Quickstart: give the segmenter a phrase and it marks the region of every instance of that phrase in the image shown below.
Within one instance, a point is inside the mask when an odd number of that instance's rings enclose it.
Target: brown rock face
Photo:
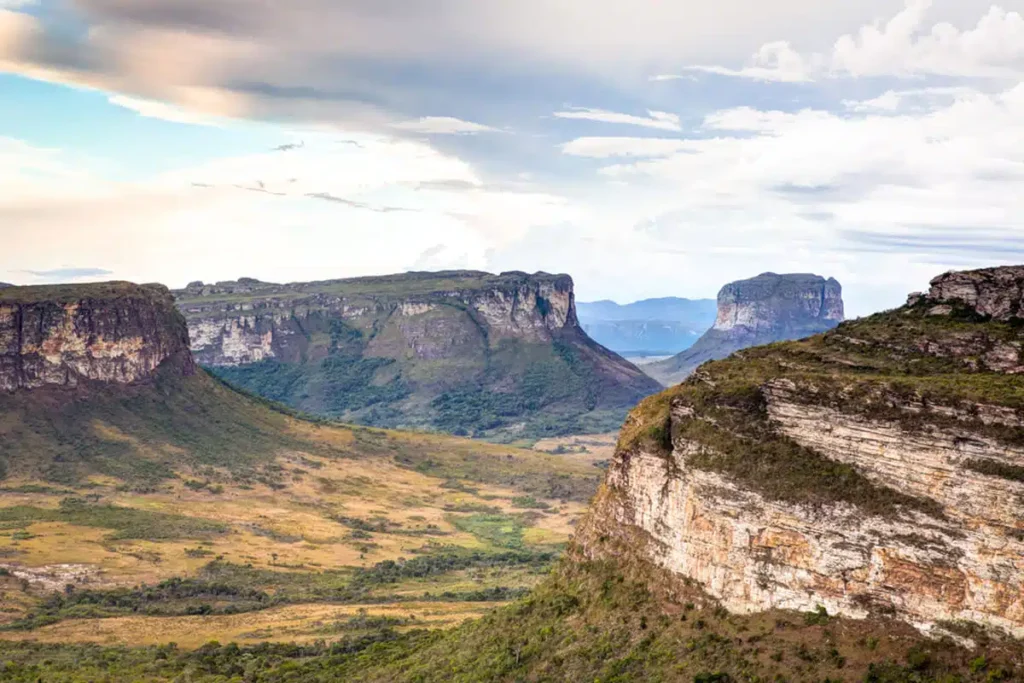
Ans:
[[[1001,321],[1015,319],[1024,268],[1001,268],[936,278],[931,293],[903,308],[841,325],[838,329],[800,341],[749,349],[726,360],[705,365],[686,382],[641,404],[625,424],[619,447],[593,511],[577,536],[577,549],[588,557],[609,557],[625,546],[632,557],[698,582],[732,611],[747,613],[778,608],[811,611],[822,605],[831,614],[898,617],[924,630],[942,631],[947,623],[964,621],[1024,636],[1024,390],[1019,379],[1024,328]]]
[[[194,373],[194,367],[188,347],[188,334],[184,319],[174,308],[173,298],[165,286],[111,283],[64,286],[12,287],[0,290],[0,390],[34,389],[46,386],[74,387],[86,381],[126,384],[140,381],[150,376],[164,363],[172,363],[177,371],[185,375]]]
[[[845,319],[841,285],[837,280],[810,274],[785,274],[765,273],[753,278],[728,284],[719,293],[716,323],[691,348],[666,360],[645,366],[645,371],[666,386],[681,382],[706,361],[725,358],[736,351],[755,346],[805,337],[832,329]]]
[[[930,290],[926,297],[928,302],[939,307],[957,304],[965,305],[979,314],[996,320],[1003,321],[1024,317],[1024,266],[1015,266],[946,273],[932,280]],[[936,313],[941,314],[946,313],[945,309],[940,308]]]

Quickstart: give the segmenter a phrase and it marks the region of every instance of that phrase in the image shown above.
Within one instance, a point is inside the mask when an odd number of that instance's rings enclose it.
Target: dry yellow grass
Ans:
[[[138,616],[83,620],[68,620],[28,632],[0,632],[0,640],[31,640],[48,643],[89,642],[107,645],[153,645],[173,642],[184,648],[196,648],[212,640],[250,644],[258,642],[306,642],[320,639],[331,640],[344,634],[326,632],[325,628],[334,622],[346,620],[363,612],[370,616],[388,616],[409,620],[409,627],[448,628],[471,618],[475,618],[503,603],[439,602],[405,602],[396,604],[367,606],[295,605],[244,614],[216,616],[154,617]]]

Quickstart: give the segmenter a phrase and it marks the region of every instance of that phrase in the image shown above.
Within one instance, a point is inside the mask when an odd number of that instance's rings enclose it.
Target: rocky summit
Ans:
[[[844,319],[842,288],[838,281],[811,274],[786,274],[764,273],[754,278],[731,283],[722,288],[718,296],[718,312],[714,325],[691,348],[666,360],[645,366],[644,371],[666,386],[681,382],[704,362],[725,358],[737,350],[780,341],[798,339],[832,329]]]
[[[192,349],[198,362],[233,384],[307,412],[380,426],[424,428],[504,439],[579,432],[605,431],[617,428],[629,407],[658,389],[657,384],[625,360],[589,339],[577,320],[572,279],[565,275],[452,271],[280,285],[250,279],[207,285],[197,282],[176,293],[179,307],[189,321]]]
[[[55,386],[73,387],[85,382],[131,383],[148,378],[165,362],[174,363],[181,374],[190,374],[193,370],[184,320],[176,310],[169,289],[159,285],[138,286],[128,283],[67,286],[4,287],[0,293],[0,389],[7,391]]]
[[[934,633],[954,634],[961,623],[1024,637],[1024,386],[1017,374],[1022,371],[1024,268],[1000,268],[941,275],[926,294],[914,295],[903,308],[840,325],[837,329],[805,340],[741,351],[729,359],[706,364],[684,383],[642,403],[627,421],[608,478],[585,530],[577,539],[583,554],[591,558],[628,556],[666,570],[680,581],[695,581],[732,611],[746,613],[773,609],[820,610],[856,618],[893,617]],[[814,303],[812,310],[829,309],[829,320],[841,312],[837,299],[831,308]]]

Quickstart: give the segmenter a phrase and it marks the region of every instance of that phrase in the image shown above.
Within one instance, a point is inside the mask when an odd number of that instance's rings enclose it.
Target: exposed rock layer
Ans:
[[[667,360],[645,366],[645,371],[666,386],[682,381],[704,362],[723,358],[740,349],[775,342],[802,338],[828,330],[839,324],[844,317],[841,285],[834,279],[825,279],[817,275],[765,273],[754,278],[725,285],[718,295],[718,311],[715,323],[691,348]]]
[[[731,359],[710,364],[685,383],[643,403],[629,419],[597,505],[576,540],[584,555],[602,557],[611,537],[630,543],[636,558],[698,581],[732,611],[748,612],[778,608],[811,611],[822,605],[830,612],[859,618],[874,614],[894,615],[927,630],[951,621],[968,621],[1024,636],[1024,386],[1000,368],[1017,371],[1024,330],[987,319],[1007,316],[1024,280],[1024,269],[995,269],[940,277],[927,300],[916,299],[906,308],[843,325],[837,330],[800,342],[745,351]],[[1002,365],[979,361],[995,342],[1015,351]],[[956,299],[957,311],[936,315],[934,305]]]
[[[634,366],[590,340],[578,324],[571,277],[561,275],[456,271],[279,285],[248,279],[214,285],[195,283],[177,293],[178,305],[189,320],[193,353],[201,364],[214,367],[228,379],[307,411],[388,426],[429,426],[455,430],[461,414],[485,415],[478,423],[464,425],[467,431],[513,430],[544,417],[575,419],[597,411],[623,411],[659,387]]]
[[[194,368],[188,348],[188,335],[184,319],[176,310],[170,291],[159,285],[140,286],[127,283],[107,283],[92,285],[25,287],[5,287],[0,294],[0,390],[34,389],[46,386],[75,386],[87,380],[123,384],[140,381],[150,376],[165,362],[173,363],[182,374],[190,374]]]

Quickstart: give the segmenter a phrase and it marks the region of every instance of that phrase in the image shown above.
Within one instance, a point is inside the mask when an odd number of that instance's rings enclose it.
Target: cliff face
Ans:
[[[475,433],[536,431],[538,421],[550,422],[540,433],[589,427],[578,422],[585,414],[602,422],[599,428],[613,428],[629,406],[658,387],[632,365],[591,341],[577,323],[572,279],[563,275],[508,273],[500,275],[460,271],[277,285],[248,279],[214,285],[195,283],[177,293],[178,305],[189,321],[192,348],[197,360],[230,381],[305,411],[386,426],[421,426]]]
[[[184,320],[176,310],[169,289],[156,285],[139,286],[127,283],[108,283],[93,285],[22,287],[4,287],[0,293],[0,389],[7,391],[55,386],[74,387],[85,381],[127,384],[148,378],[165,362],[173,364],[180,374],[191,374],[194,370],[188,347],[188,336]]]
[[[1020,371],[1023,334],[1017,315],[1024,270],[1006,268],[938,277],[928,295],[916,295],[905,308],[849,323],[831,332],[799,342],[744,351],[727,360],[709,364],[685,383],[645,402],[631,415],[594,511],[578,537],[579,552],[591,557],[607,557],[612,539],[628,546],[634,558],[697,581],[732,611],[751,612],[778,608],[811,611],[821,604],[831,613],[861,618],[873,615],[895,616],[926,630],[963,620],[1024,636],[1024,387],[1012,374]]]
[[[667,360],[646,366],[645,371],[666,386],[682,381],[704,362],[725,358],[737,350],[770,343],[801,338],[829,330],[843,321],[844,315],[841,286],[835,279],[806,274],[781,275],[766,273],[754,278],[725,285],[718,295],[718,311],[715,323],[691,348]]]

